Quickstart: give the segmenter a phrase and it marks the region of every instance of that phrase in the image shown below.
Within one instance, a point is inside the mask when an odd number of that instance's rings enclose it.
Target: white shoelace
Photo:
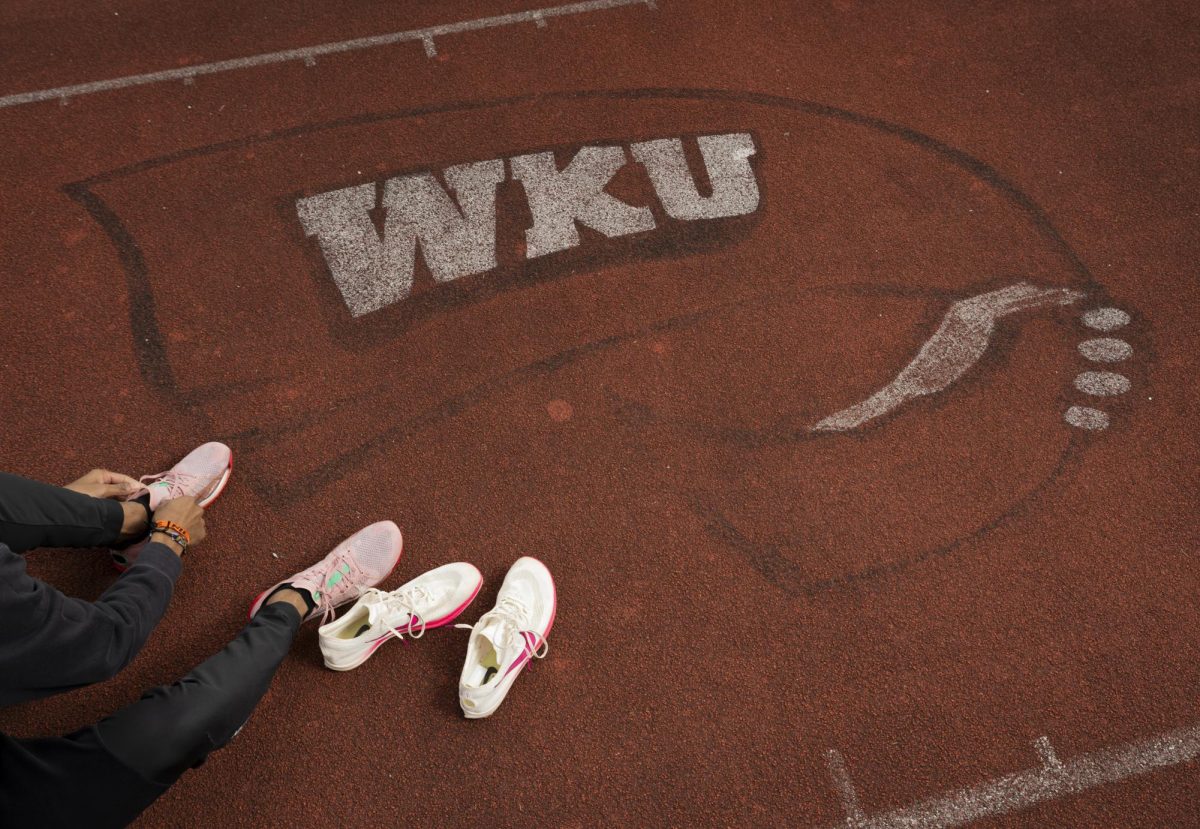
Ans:
[[[503,641],[496,643],[505,651],[512,648],[516,637],[520,639],[523,654],[526,650],[532,658],[543,659],[548,653],[548,640],[541,634],[527,628],[531,615],[529,608],[517,598],[510,595],[501,598],[493,609],[484,614],[474,625],[456,624],[456,628],[471,630],[487,622],[496,621],[500,623]],[[534,644],[530,648],[530,638]]]
[[[436,604],[437,598],[423,585],[416,585],[401,592],[390,593],[371,588],[363,594],[370,597],[370,604],[382,607],[385,614],[391,611],[397,611],[408,614],[407,631],[401,632],[402,625],[386,625],[397,639],[403,640],[405,633],[415,640],[424,635],[426,624],[425,616],[417,609],[420,605],[427,608]]]

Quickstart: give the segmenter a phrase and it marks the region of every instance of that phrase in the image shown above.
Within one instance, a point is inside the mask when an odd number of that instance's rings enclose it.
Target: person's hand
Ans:
[[[143,488],[142,484],[135,479],[129,476],[103,469],[93,469],[81,478],[69,484],[64,488],[97,498],[124,499]]]
[[[152,523],[159,521],[169,521],[182,527],[187,531],[190,538],[189,547],[199,544],[204,538],[206,533],[203,510],[198,504],[195,498],[188,496],[163,502],[153,514]],[[163,541],[168,537],[161,535],[153,535],[153,541]],[[173,543],[168,545],[174,547]]]

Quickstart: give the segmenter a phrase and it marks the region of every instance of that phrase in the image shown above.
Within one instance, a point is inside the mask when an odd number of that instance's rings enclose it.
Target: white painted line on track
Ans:
[[[1118,373],[1102,371],[1087,371],[1077,375],[1074,381],[1075,388],[1090,395],[1102,397],[1121,395],[1129,391],[1131,387],[1131,381],[1126,377]]]
[[[9,95],[0,98],[0,109],[54,99],[64,102],[71,98],[101,92],[173,81],[192,82],[197,75],[210,75],[268,65],[298,61],[312,67],[319,56],[344,53],[405,42],[421,42],[428,57],[436,57],[434,38],[458,33],[510,26],[531,22],[544,29],[547,18],[568,16],[628,6],[643,5],[652,10],[656,9],[655,0],[586,0],[580,2],[441,25],[263,54],[68,86]]]
[[[1105,307],[1091,310],[1083,314],[1082,318],[1085,325],[1094,329],[1107,332],[1127,325],[1131,319],[1129,313],[1117,308]]]
[[[836,749],[829,749],[826,754],[827,764],[832,778],[839,795],[843,808],[847,815],[845,826],[857,826],[865,816],[860,807],[855,789],[846,769],[843,757]]]
[[[963,825],[984,818],[1008,814],[1048,801],[1190,761],[1200,755],[1200,725],[1193,725],[1143,739],[1081,755],[1064,762],[1060,761],[1046,737],[1036,740],[1035,747],[1041,760],[1041,767],[1000,777],[975,786],[952,791],[908,806],[871,816],[849,813],[846,819],[830,825],[830,829],[939,829]],[[843,792],[841,784],[835,779],[840,796]],[[859,809],[856,796],[853,805]],[[830,751],[827,759],[837,752]]]
[[[1057,756],[1052,744],[1047,736],[1042,736],[1035,741],[1034,745],[1040,759],[1045,769],[1061,770],[1064,766]]]
[[[1078,350],[1086,358],[1094,362],[1103,362],[1110,363],[1123,361],[1129,358],[1133,352],[1132,346],[1123,340],[1109,337],[1086,340],[1078,345]]]

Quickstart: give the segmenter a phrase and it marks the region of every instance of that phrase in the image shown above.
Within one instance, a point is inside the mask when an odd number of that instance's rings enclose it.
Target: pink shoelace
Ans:
[[[199,492],[200,477],[193,474],[171,470],[162,473],[142,476],[138,480],[143,485],[143,489],[136,492],[131,498],[139,497],[147,492],[149,485],[161,482],[167,484],[167,497],[162,500],[170,500],[188,495],[187,488],[194,486]]]
[[[323,571],[318,581],[320,585],[317,606],[311,613],[321,612],[321,626],[327,624],[335,615],[336,607],[345,602],[356,599],[364,593],[362,572],[352,557],[353,551],[348,550],[335,557]],[[331,597],[331,591],[324,588],[332,573],[339,570],[342,564],[347,565],[347,570],[342,579],[334,589],[340,589],[342,584],[353,590],[354,594],[335,604]]]

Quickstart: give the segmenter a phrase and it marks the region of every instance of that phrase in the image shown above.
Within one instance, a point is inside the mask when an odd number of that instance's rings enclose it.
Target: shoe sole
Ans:
[[[389,631],[372,643],[363,656],[352,663],[342,666],[336,666],[325,660],[325,666],[331,670],[344,672],[355,669],[363,664],[385,643],[395,638],[394,632]],[[482,588],[483,584],[482,578],[479,584],[471,595],[463,604],[446,616],[426,624],[425,631],[435,629],[450,623],[465,611],[468,606],[473,602]]]
[[[198,502],[198,505],[203,508],[207,508],[221,495],[229,481],[233,468],[233,457],[231,452],[229,463],[217,486],[209,496],[202,501]]]
[[[233,457],[231,452],[229,463],[217,486],[209,496],[201,502],[197,502],[201,508],[206,508],[216,501],[227,485],[233,469]],[[110,558],[115,569],[121,573],[125,572],[131,565],[122,565],[117,562],[115,558]]]
[[[489,717],[500,707],[518,676],[533,659],[531,654],[516,670],[509,688],[491,708],[485,711],[474,711],[469,713],[460,706],[465,719],[480,719]],[[547,639],[555,621],[557,609],[557,589],[552,575],[550,575],[551,583],[554,588],[554,596],[550,618],[545,629],[542,633],[543,641]],[[538,559],[531,557],[536,561],[549,571],[545,564]]]

